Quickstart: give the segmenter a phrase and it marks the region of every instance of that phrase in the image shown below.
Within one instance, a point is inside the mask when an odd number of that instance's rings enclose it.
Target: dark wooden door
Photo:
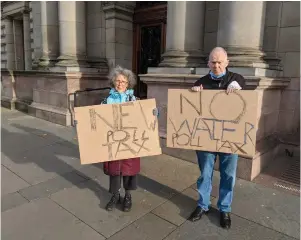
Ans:
[[[161,56],[165,49],[166,26],[167,2],[137,2],[137,4],[134,15],[134,37],[133,60],[133,69],[134,73],[139,74],[146,74],[148,67],[157,67],[161,60]],[[138,76],[138,81],[135,90],[135,94],[142,99],[147,98],[147,85],[139,80]]]

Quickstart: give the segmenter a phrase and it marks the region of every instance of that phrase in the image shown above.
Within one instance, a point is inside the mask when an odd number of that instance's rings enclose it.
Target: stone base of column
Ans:
[[[275,57],[268,56],[262,51],[258,49],[249,48],[233,47],[224,47],[228,54],[228,58],[230,61],[229,66],[232,67],[248,67],[259,68],[275,70],[282,70],[282,68],[280,64],[280,59]]]
[[[58,62],[57,61],[56,66],[63,67],[90,67],[90,66],[87,62],[87,58],[83,56],[71,56],[63,55],[57,58]]]
[[[104,58],[89,58],[87,61],[87,62],[90,66],[99,70],[99,72],[106,73],[108,73],[109,69],[107,60]]]
[[[55,66],[55,65],[57,62],[57,58],[55,57],[43,56],[43,57],[39,59],[38,65],[38,69],[44,70],[48,70],[51,67]]]
[[[78,56],[61,56],[57,58],[57,62],[54,67],[50,68],[49,70],[52,72],[79,72],[92,73],[103,72],[102,69],[98,69],[93,67],[87,62],[87,58],[86,57]]]
[[[163,57],[163,61],[158,65],[161,67],[201,67],[206,65],[205,58],[201,51],[183,51],[171,50],[166,52],[161,56]]]

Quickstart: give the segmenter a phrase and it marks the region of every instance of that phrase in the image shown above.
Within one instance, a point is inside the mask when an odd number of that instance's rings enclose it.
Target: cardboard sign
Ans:
[[[245,156],[252,157],[255,153],[257,109],[257,93],[254,91],[238,91],[235,93],[226,94],[225,90],[204,90],[200,92],[192,92],[191,90],[171,89],[168,92],[167,137],[167,147],[176,148],[200,150],[216,152],[234,153]]]
[[[158,121],[157,117],[153,115],[153,110],[156,106],[155,99],[144,100],[119,104],[109,104],[79,107],[75,107],[75,118],[77,121],[77,130],[79,145],[81,164],[86,164],[139,157],[145,156],[158,155],[162,153],[159,140],[158,125]]]

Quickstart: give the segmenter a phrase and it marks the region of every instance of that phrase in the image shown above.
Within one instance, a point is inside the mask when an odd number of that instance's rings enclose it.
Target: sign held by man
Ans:
[[[257,93],[253,91],[239,91],[228,95],[224,90],[205,90],[198,92],[193,92],[189,90],[170,89],[168,93],[168,108],[167,131],[167,145],[168,147],[230,153],[234,153],[251,157],[255,155],[256,127]]]

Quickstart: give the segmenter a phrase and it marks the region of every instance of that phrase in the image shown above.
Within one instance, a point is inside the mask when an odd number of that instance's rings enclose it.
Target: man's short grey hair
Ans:
[[[228,58],[227,53],[225,49],[221,47],[216,47],[212,49],[209,55],[209,62],[210,60],[211,55],[215,52],[223,52],[225,55],[228,60]]]
[[[115,84],[116,78],[120,75],[122,75],[127,79],[128,83],[128,87],[129,89],[133,89],[137,82],[135,74],[130,70],[125,68],[122,68],[121,66],[117,66],[111,70],[109,76],[110,83],[111,87],[115,87],[116,86]]]

